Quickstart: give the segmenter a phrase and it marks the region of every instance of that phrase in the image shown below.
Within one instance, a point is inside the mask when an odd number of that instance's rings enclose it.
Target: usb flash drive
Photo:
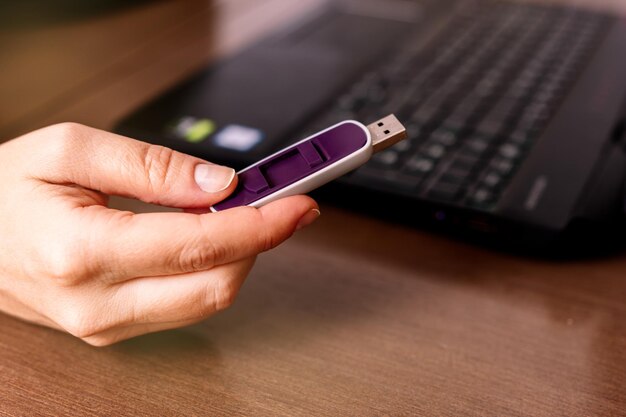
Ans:
[[[352,120],[341,122],[290,146],[238,172],[238,185],[235,191],[226,199],[210,208],[214,212],[240,206],[259,207],[281,198],[309,192],[359,167],[368,161],[374,152],[378,152],[406,138],[406,130],[393,114],[367,126]]]

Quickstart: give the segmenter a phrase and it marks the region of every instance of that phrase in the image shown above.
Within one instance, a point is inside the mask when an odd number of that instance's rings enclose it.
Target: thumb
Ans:
[[[235,189],[237,181],[235,171],[231,168],[218,165],[160,146],[154,145],[73,123],[64,123],[42,129],[36,133],[45,137],[38,140],[38,146],[48,147],[47,152],[42,152],[45,162],[32,164],[37,170],[33,175],[45,181],[58,184],[75,184],[104,193],[134,198],[150,203],[173,207],[191,208],[208,207],[224,199]]]

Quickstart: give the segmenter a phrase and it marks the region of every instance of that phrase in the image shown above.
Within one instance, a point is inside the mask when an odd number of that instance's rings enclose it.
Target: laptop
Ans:
[[[326,2],[303,20],[280,29],[232,58],[214,64],[137,110],[116,126],[119,133],[241,168],[314,132],[349,118],[369,123],[392,112],[407,126],[409,139],[381,153],[363,167],[322,189],[320,198],[409,224],[418,224],[488,242],[544,250],[574,246],[595,247],[615,235],[621,225],[625,156],[623,150],[626,121],[626,19],[576,8],[490,0],[361,0]]]

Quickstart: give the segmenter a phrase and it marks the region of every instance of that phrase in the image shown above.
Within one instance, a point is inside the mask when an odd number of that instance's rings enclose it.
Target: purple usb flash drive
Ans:
[[[318,133],[272,155],[238,173],[238,186],[231,196],[212,207],[212,211],[219,211],[245,205],[259,207],[279,198],[308,192],[356,168],[369,160],[372,153],[372,139],[368,128],[356,121],[345,121]]]

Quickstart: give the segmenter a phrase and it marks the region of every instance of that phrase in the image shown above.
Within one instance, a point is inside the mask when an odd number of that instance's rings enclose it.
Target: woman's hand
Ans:
[[[0,145],[0,310],[23,319],[66,331],[93,345],[106,345],[141,334],[183,326],[199,321],[230,305],[251,268],[256,255],[280,244],[298,228],[310,224],[319,214],[315,201],[303,196],[286,198],[259,209],[243,207],[212,214],[168,213],[135,214],[107,208],[107,195],[132,197],[149,203],[200,211],[227,197],[237,185],[234,170],[163,148],[68,122],[42,129]]]

